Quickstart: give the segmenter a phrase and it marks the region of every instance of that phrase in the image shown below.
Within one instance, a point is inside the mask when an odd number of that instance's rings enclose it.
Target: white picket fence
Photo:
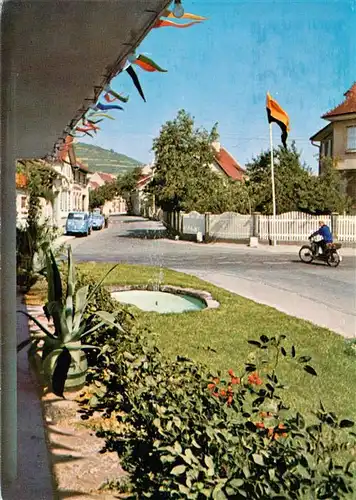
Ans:
[[[252,216],[248,215],[242,215],[235,213],[228,212],[220,215],[209,215],[209,235],[214,238],[223,239],[245,239],[252,236]]]
[[[182,214],[182,228],[183,234],[192,235],[196,235],[199,231],[204,237],[205,233],[205,215],[197,212],[191,212],[188,214]]]
[[[313,216],[308,214],[297,212],[291,212],[276,216],[275,221],[272,216],[259,216],[259,238],[262,240],[276,239],[278,241],[299,241],[306,240],[312,232],[316,231],[320,220],[323,220],[327,225],[331,225],[331,216]]]
[[[356,242],[356,216],[337,216],[337,233],[339,241],[352,242]]]
[[[262,242],[274,239],[281,242],[306,241],[310,234],[318,229],[320,219],[330,226],[336,239],[341,242],[356,243],[356,216],[352,215],[345,216],[337,215],[332,217],[328,215],[315,216],[299,212],[292,212],[278,215],[274,220],[272,216],[252,215],[242,215],[229,212],[217,215],[213,214],[201,214],[197,212],[175,214],[175,218],[166,213],[163,219],[173,221],[176,231],[185,235],[196,235],[200,233],[211,238],[225,240],[246,240],[255,234]]]

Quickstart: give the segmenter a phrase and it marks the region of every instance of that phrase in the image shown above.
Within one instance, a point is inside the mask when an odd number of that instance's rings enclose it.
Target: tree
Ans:
[[[321,173],[318,177],[314,177],[311,183],[310,192],[309,209],[312,213],[319,214],[330,214],[333,212],[341,213],[350,211],[352,204],[352,199],[346,195],[346,189],[347,179],[344,174],[337,170],[337,162],[329,157],[321,159]]]
[[[153,149],[155,156],[155,166],[154,177],[149,186],[149,192],[155,195],[157,205],[167,211],[182,210],[189,210],[192,206],[196,206],[208,187],[211,179],[209,164],[213,163],[214,157],[212,143],[218,137],[215,125],[209,133],[203,129],[194,129],[194,119],[182,109],[174,120],[168,121],[162,126],[159,137],[153,140]]]
[[[153,142],[153,150],[155,154],[155,165],[154,176],[147,188],[148,193],[155,195],[156,204],[166,211],[191,211],[220,213],[234,210],[243,213],[249,211],[248,193],[244,184],[227,179],[212,171],[210,166],[214,161],[214,151],[212,143],[218,139],[217,125],[214,126],[210,132],[204,129],[195,128],[193,119],[185,110],[180,110],[174,120],[166,122],[162,127],[159,136]]]
[[[274,161],[276,201],[276,205],[277,213],[283,213],[293,211],[307,211],[309,207],[310,196],[309,189],[311,176],[311,172],[306,165],[301,162],[300,155],[293,142],[290,148],[280,147],[274,150]],[[270,150],[267,150],[247,164],[248,187],[251,195],[253,210],[266,214],[270,214],[273,212],[271,179]]]

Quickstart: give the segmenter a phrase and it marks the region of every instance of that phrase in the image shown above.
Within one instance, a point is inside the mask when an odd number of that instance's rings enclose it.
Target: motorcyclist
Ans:
[[[309,239],[318,235],[322,237],[322,240],[315,242],[317,244],[318,248],[318,253],[319,251],[319,247],[321,248],[323,253],[325,253],[326,248],[327,244],[332,243],[333,243],[333,239],[332,234],[330,228],[326,225],[324,221],[320,220],[319,223],[319,228],[316,232],[312,233]]]

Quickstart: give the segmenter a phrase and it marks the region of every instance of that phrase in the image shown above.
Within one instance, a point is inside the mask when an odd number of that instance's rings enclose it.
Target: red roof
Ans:
[[[234,180],[242,181],[244,177],[245,171],[236,161],[224,148],[220,147],[220,151],[215,153],[215,159],[218,164],[228,177]]]
[[[115,180],[116,180],[116,176],[112,174],[100,172],[97,172],[98,174],[102,179],[105,183],[112,182]]]
[[[89,181],[89,187],[94,190],[98,188],[99,187],[101,186],[96,182],[94,181]]]
[[[150,174],[146,176],[143,176],[138,180],[137,185],[139,187],[141,187],[145,185],[151,180],[152,176],[152,174]]]
[[[333,109],[322,116],[322,118],[326,118],[352,113],[356,113],[356,83],[352,84],[354,85],[343,95],[347,98],[343,102]]]

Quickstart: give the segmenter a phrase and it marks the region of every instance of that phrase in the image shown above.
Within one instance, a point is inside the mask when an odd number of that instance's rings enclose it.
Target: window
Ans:
[[[356,126],[349,126],[351,127],[347,127],[347,150],[352,151],[356,151]]]
[[[21,199],[21,209],[26,209],[27,205],[27,198],[24,196],[22,196]]]

